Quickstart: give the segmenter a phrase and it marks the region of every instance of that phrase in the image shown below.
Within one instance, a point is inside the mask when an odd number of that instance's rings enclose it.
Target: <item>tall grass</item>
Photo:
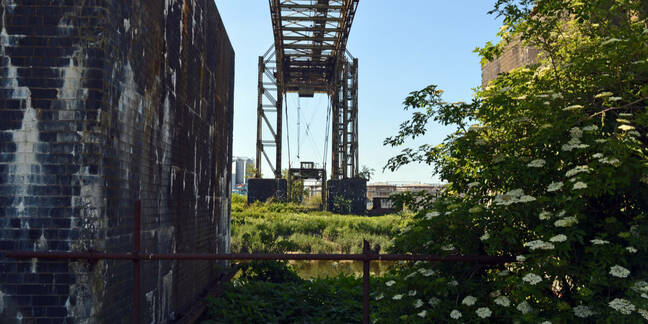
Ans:
[[[391,239],[408,220],[408,215],[390,215],[374,217],[347,215],[337,215],[327,212],[318,211],[303,205],[284,203],[255,203],[247,206],[244,196],[234,195],[232,201],[232,217],[231,248],[233,252],[284,252],[323,253],[361,253],[363,239],[369,241],[373,248],[380,246],[383,251],[392,245]]]

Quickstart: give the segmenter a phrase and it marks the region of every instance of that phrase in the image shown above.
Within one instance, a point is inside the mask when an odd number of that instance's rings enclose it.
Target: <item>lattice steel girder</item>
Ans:
[[[335,96],[331,96],[332,111],[333,115],[332,122],[332,179],[353,178],[359,174],[358,151],[358,101],[357,97],[358,91],[358,59],[353,58],[345,59],[338,77],[338,90]]]
[[[257,130],[256,167],[256,178],[261,178],[262,162],[263,157],[270,167],[275,178],[281,178],[282,121],[283,95],[282,85],[277,77],[276,63],[272,59],[276,53],[269,50],[264,57],[260,55],[258,65],[258,85]],[[268,154],[268,148],[274,148],[275,160],[271,160]],[[271,140],[264,140],[264,133],[270,133]],[[273,119],[268,116],[274,114],[276,118]]]
[[[276,178],[281,178],[282,103],[285,92],[297,92],[305,96],[310,96],[314,93],[327,93],[331,99],[334,112],[333,117],[332,157],[333,161],[333,178],[353,177],[357,175],[357,60],[346,56],[346,44],[359,0],[269,0],[274,38],[274,53],[270,54],[272,47],[259,61],[259,82],[257,128],[257,177],[260,177],[262,157],[266,159]],[[266,149],[274,145],[276,159],[273,165]],[[276,93],[274,97],[266,85],[274,86]],[[271,141],[262,139],[264,133],[268,134],[274,139]],[[273,126],[269,114],[276,114],[276,121]]]
[[[269,0],[274,34],[278,70],[283,84],[293,85],[303,83],[305,88],[312,89],[318,92],[326,92],[330,94],[337,91],[335,77],[346,50],[346,44],[359,0]],[[295,71],[304,66],[304,60],[312,62],[326,62],[326,69],[320,70],[309,70],[305,69],[294,75]]]

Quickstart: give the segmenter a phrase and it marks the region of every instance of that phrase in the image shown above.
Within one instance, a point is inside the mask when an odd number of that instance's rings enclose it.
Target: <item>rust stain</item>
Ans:
[[[188,34],[189,16],[191,12],[190,8],[189,7],[189,1],[191,0],[186,0],[184,1],[183,12],[183,32],[185,40],[188,36]]]

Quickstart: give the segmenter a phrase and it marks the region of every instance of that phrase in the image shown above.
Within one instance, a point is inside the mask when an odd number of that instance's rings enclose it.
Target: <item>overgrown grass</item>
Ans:
[[[404,225],[409,219],[408,215],[391,215],[372,217],[352,215],[337,215],[327,212],[318,211],[306,206],[287,203],[255,203],[248,206],[244,196],[234,195],[232,201],[232,217],[231,248],[233,252],[292,252],[315,253],[362,253],[362,239],[369,241],[373,248],[380,247],[383,252],[391,246],[391,239]]]

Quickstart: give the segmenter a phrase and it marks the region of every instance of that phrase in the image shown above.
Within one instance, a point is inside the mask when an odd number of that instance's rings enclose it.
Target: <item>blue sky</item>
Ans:
[[[474,0],[435,1],[431,0],[361,0],[346,48],[359,60],[359,163],[377,170],[371,181],[393,181],[435,183],[440,181],[433,174],[433,167],[426,165],[409,165],[395,172],[381,171],[390,157],[396,155],[400,150],[382,145],[384,139],[397,133],[400,123],[410,118],[410,113],[403,111],[402,102],[409,92],[423,88],[430,84],[436,84],[445,91],[444,100],[470,102],[474,88],[480,85],[481,72],[479,58],[472,50],[490,40],[494,42],[501,23],[494,16],[486,14],[492,7],[493,1]],[[233,152],[235,156],[255,157],[257,84],[257,68],[258,56],[263,54],[273,42],[273,37],[267,0],[215,0],[236,54]],[[323,96],[310,99],[300,98],[301,134],[300,159],[322,163],[323,156],[327,101]],[[291,159],[293,166],[298,165],[297,151],[297,97],[292,95],[288,97],[289,124],[284,123],[284,168],[288,168],[288,155],[285,134],[287,129],[290,134]],[[424,143],[438,144],[454,129],[432,124],[427,135],[409,144],[416,145]],[[264,164],[263,175],[270,176],[270,169]],[[330,143],[327,148],[330,161]],[[310,131],[306,135],[306,124]]]

